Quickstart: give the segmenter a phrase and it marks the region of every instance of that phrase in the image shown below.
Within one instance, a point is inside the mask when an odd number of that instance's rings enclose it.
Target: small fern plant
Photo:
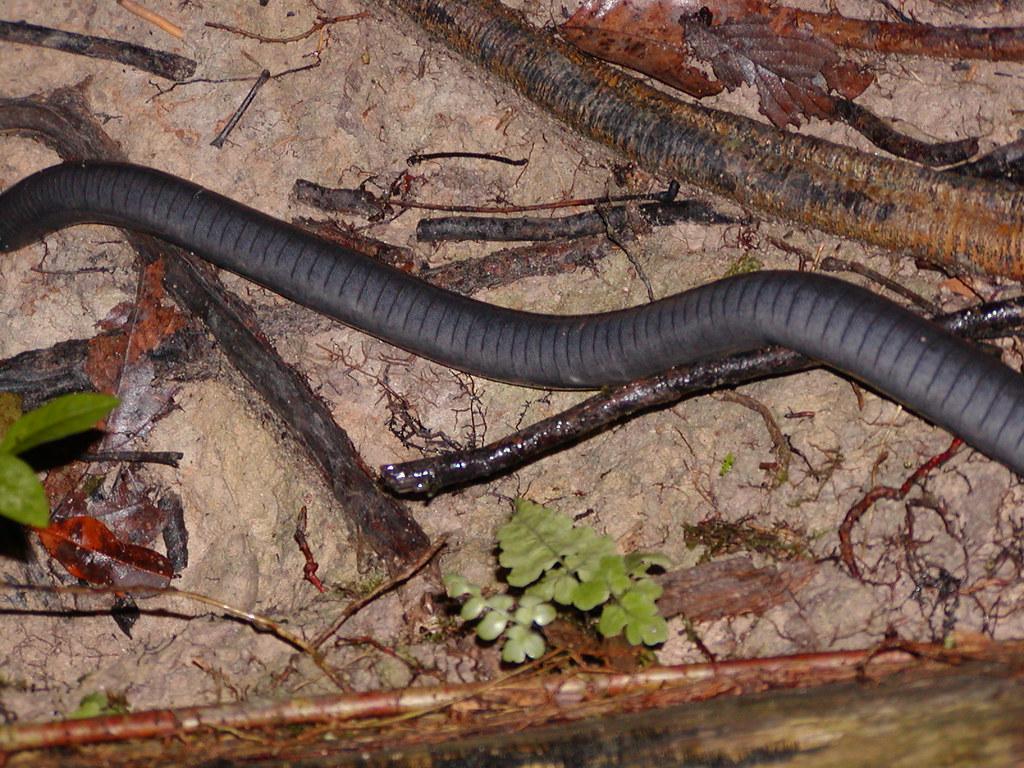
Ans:
[[[443,579],[450,598],[463,600],[460,616],[463,621],[476,623],[476,634],[484,642],[502,639],[502,660],[513,664],[542,656],[547,645],[539,629],[555,619],[558,605],[592,616],[601,608],[595,628],[603,637],[613,637],[624,633],[629,644],[657,645],[667,639],[667,624],[655,605],[663,589],[647,574],[651,567],[666,567],[668,559],[656,553],[618,554],[613,540],[586,527],[575,527],[569,517],[530,501],[517,498],[512,519],[498,530],[499,564],[507,570],[506,583],[522,592],[484,596],[480,587],[460,575],[448,574]]]

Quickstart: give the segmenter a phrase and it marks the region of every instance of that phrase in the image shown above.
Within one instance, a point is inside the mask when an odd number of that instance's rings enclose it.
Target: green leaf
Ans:
[[[601,579],[595,579],[595,580],[579,584],[573,595],[572,605],[583,611],[588,611],[599,605],[605,603],[611,595],[606,583]]]
[[[533,608],[533,623],[538,626],[545,626],[551,623],[556,618],[557,614],[555,607],[548,603],[543,603]]]
[[[486,614],[480,621],[477,626],[476,633],[481,640],[488,641],[494,640],[502,634],[508,624],[509,618],[506,613],[498,611],[493,611]]]
[[[600,562],[599,570],[596,575],[604,580],[612,594],[617,596],[621,594],[632,585],[633,581],[627,574],[624,557],[616,554],[603,557]]]
[[[606,605],[598,622],[598,630],[605,637],[617,636],[624,630],[628,642],[633,645],[645,644],[654,645],[664,642],[667,638],[667,622],[659,615],[655,600],[661,591],[660,587],[648,579],[637,583],[616,601]]]
[[[606,638],[613,637],[620,635],[628,622],[629,618],[625,610],[617,603],[610,603],[605,605],[598,623],[597,628],[601,635]]]
[[[589,581],[599,569],[602,558],[609,556],[614,556],[618,553],[614,542],[609,536],[599,535],[591,528],[575,528],[576,535],[571,543],[571,549],[567,550],[564,556],[565,567],[576,574],[582,581]]]
[[[724,477],[733,469],[735,462],[735,455],[731,452],[727,452],[721,463],[719,471],[720,477]]]
[[[49,523],[49,505],[44,489],[30,466],[22,460],[10,454],[0,453],[0,514],[16,522],[37,527],[46,527]]]
[[[630,622],[626,628],[626,637],[628,642],[633,645],[645,644],[649,646],[663,643],[667,640],[668,634],[667,622],[660,616],[652,616],[645,620]]]
[[[534,611],[532,607],[520,606],[516,610],[512,615],[512,621],[518,625],[529,626],[533,623],[533,619]]]
[[[577,608],[584,611],[588,611],[608,601],[610,597],[622,594],[634,584],[626,572],[625,560],[622,556],[614,554],[604,556],[600,559],[598,567],[590,580],[583,583],[575,590],[572,604]]]
[[[557,567],[546,572],[539,581],[532,584],[526,591],[525,595],[534,596],[544,601],[554,601],[563,605],[572,605],[573,595],[579,583],[578,579],[563,568]]]
[[[542,604],[545,600],[535,595],[531,595],[527,594],[520,598],[519,603],[520,607],[532,608]]]
[[[118,401],[114,396],[97,393],[75,393],[58,397],[25,414],[11,425],[0,443],[0,452],[20,454],[43,443],[54,441],[90,429],[117,405]]]
[[[475,585],[463,576],[458,574],[444,574],[443,581],[447,595],[452,598],[458,598],[466,595],[479,596],[481,591],[479,586]]]
[[[561,569],[555,569],[547,572],[537,581],[524,590],[524,596],[531,596],[541,600],[548,601],[553,599],[558,570]]]
[[[487,604],[491,609],[503,612],[507,612],[513,609],[515,605],[515,599],[511,596],[503,594],[499,594],[487,598]]]
[[[110,697],[107,693],[101,691],[88,694],[81,699],[78,708],[68,715],[68,719],[81,719],[95,717],[102,715],[127,713],[129,709],[126,702],[119,697]]]
[[[533,583],[544,573],[560,561],[561,553],[572,551],[572,544],[577,533],[573,528],[571,519],[526,499],[517,499],[515,511],[511,520],[499,529],[497,538],[500,550],[499,563],[510,571],[506,579],[511,586],[524,587]]]
[[[483,597],[477,596],[473,596],[464,604],[460,612],[460,618],[467,622],[472,621],[480,617],[487,607],[486,601]]]
[[[555,581],[554,586],[553,599],[558,603],[564,605],[571,605],[573,601],[573,596],[580,583],[578,579],[573,575],[563,571]]]
[[[652,606],[662,594],[663,590],[661,586],[650,578],[644,578],[634,582],[629,591],[638,595],[642,595]]]
[[[523,663],[527,657],[538,658],[544,653],[545,645],[543,637],[538,633],[521,625],[517,625],[509,629],[506,641],[502,649],[502,659],[509,663]]]
[[[624,556],[624,561],[626,569],[631,577],[638,578],[644,575],[650,568],[655,567],[666,569],[671,566],[671,559],[661,553],[655,552],[633,552]]]

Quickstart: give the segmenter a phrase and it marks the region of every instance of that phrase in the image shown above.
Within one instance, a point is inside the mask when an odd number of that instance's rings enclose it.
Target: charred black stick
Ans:
[[[58,343],[44,350],[30,350],[0,361],[0,392],[13,392],[22,396],[24,409],[31,409],[54,397],[68,393],[92,390],[95,386],[87,369],[92,339],[76,339]],[[107,337],[121,336],[123,332],[119,329],[102,334]]]
[[[259,90],[269,81],[271,74],[267,68],[262,71],[244,99],[220,132],[210,143],[210,145],[220,149],[226,141],[228,136],[238,123],[251,104]]]
[[[528,162],[527,158],[513,159],[498,155],[489,153],[458,151],[446,151],[448,152],[420,153],[409,156],[406,162],[410,165],[416,165],[424,161],[454,158],[478,159],[515,166],[525,166]]]
[[[502,249],[481,256],[453,261],[434,267],[426,267],[410,249],[387,244],[330,222],[318,221],[306,218],[297,218],[294,222],[323,238],[360,252],[451,291],[465,295],[472,295],[482,290],[506,285],[527,277],[570,273],[580,269],[591,269],[615,247],[607,237],[597,236]]]
[[[328,211],[349,212],[374,216],[386,211],[388,205],[404,208],[441,211],[457,213],[506,214],[552,210],[560,208],[601,206],[617,203],[649,201],[653,202],[670,203],[675,200],[679,190],[679,182],[671,181],[665,191],[653,193],[631,194],[563,200],[537,204],[496,206],[428,203],[391,197],[379,198],[362,188],[352,189],[327,187],[308,180],[300,179],[295,182],[292,196],[298,201]]]
[[[1020,139],[998,147],[974,161],[949,168],[946,172],[980,178],[1001,179],[1018,184],[1024,183],[1024,140]]]
[[[387,211],[387,204],[365,189],[330,188],[305,179],[297,179],[293,185],[292,198],[296,201],[323,210],[364,216],[370,219],[381,219]]]
[[[630,226],[630,208],[618,206],[563,217],[551,218],[524,217],[509,219],[462,216],[421,219],[417,225],[416,236],[419,241],[431,242],[471,240],[490,241],[546,241],[577,238],[601,234],[611,230],[617,231]],[[735,223],[735,219],[718,213],[706,203],[694,200],[683,200],[670,203],[652,203],[641,205],[635,212],[640,221],[648,225],[666,225],[684,221],[712,224]]]
[[[388,489],[397,494],[433,495],[447,488],[464,485],[503,474],[597,433],[611,425],[694,394],[726,386],[734,386],[757,379],[792,373],[816,367],[815,362],[795,352],[779,348],[768,348],[756,351],[679,367],[663,374],[643,379],[594,396],[562,412],[476,450],[447,454],[381,467],[381,481]],[[937,322],[952,333],[974,339],[991,338],[1024,325],[1024,297],[986,304],[937,318]]]
[[[180,460],[185,456],[182,452],[174,451],[111,451],[92,452],[79,455],[76,459],[86,462],[98,462],[155,463],[178,468]]]
[[[197,66],[195,61],[178,55],[122,41],[69,32],[22,22],[0,21],[0,40],[9,42],[50,48],[68,53],[116,61],[166,79],[178,81],[193,76]]]
[[[862,106],[850,100],[842,98],[832,98],[835,117],[855,129],[878,147],[896,156],[930,166],[946,166],[961,162],[978,152],[978,139],[973,137],[945,142],[929,143],[915,139],[896,130],[884,120]]]

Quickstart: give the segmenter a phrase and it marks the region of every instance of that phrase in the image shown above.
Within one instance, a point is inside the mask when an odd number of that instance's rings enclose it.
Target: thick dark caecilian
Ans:
[[[0,195],[0,250],[11,251],[38,240],[49,232],[78,223],[108,224],[153,234],[332,318],[435,361],[485,377],[536,387],[584,389],[619,383],[695,360],[774,344],[789,347],[861,381],[948,430],[1020,474],[1024,474],[1024,377],[970,345],[893,303],[859,287],[819,274],[772,271],[735,276],[638,307],[608,313],[572,316],[543,315],[500,308],[440,289],[184,180],[153,169],[117,163],[76,163],[56,166],[30,176]]]

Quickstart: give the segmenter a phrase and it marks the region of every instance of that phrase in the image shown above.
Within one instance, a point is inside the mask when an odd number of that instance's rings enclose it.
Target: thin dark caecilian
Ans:
[[[608,313],[572,316],[543,315],[500,308],[449,292],[315,236],[182,179],[149,168],[117,163],[68,163],[37,172],[0,195],[0,251],[16,250],[60,228],[81,223],[102,223],[153,234],[330,317],[437,362],[481,376],[536,387],[585,389],[620,383],[696,360],[775,344],[789,347],[859,380],[955,434],[1019,474],[1024,474],[1024,377],[929,322],[860,287],[818,274],[770,271],[732,277],[638,307]]]

